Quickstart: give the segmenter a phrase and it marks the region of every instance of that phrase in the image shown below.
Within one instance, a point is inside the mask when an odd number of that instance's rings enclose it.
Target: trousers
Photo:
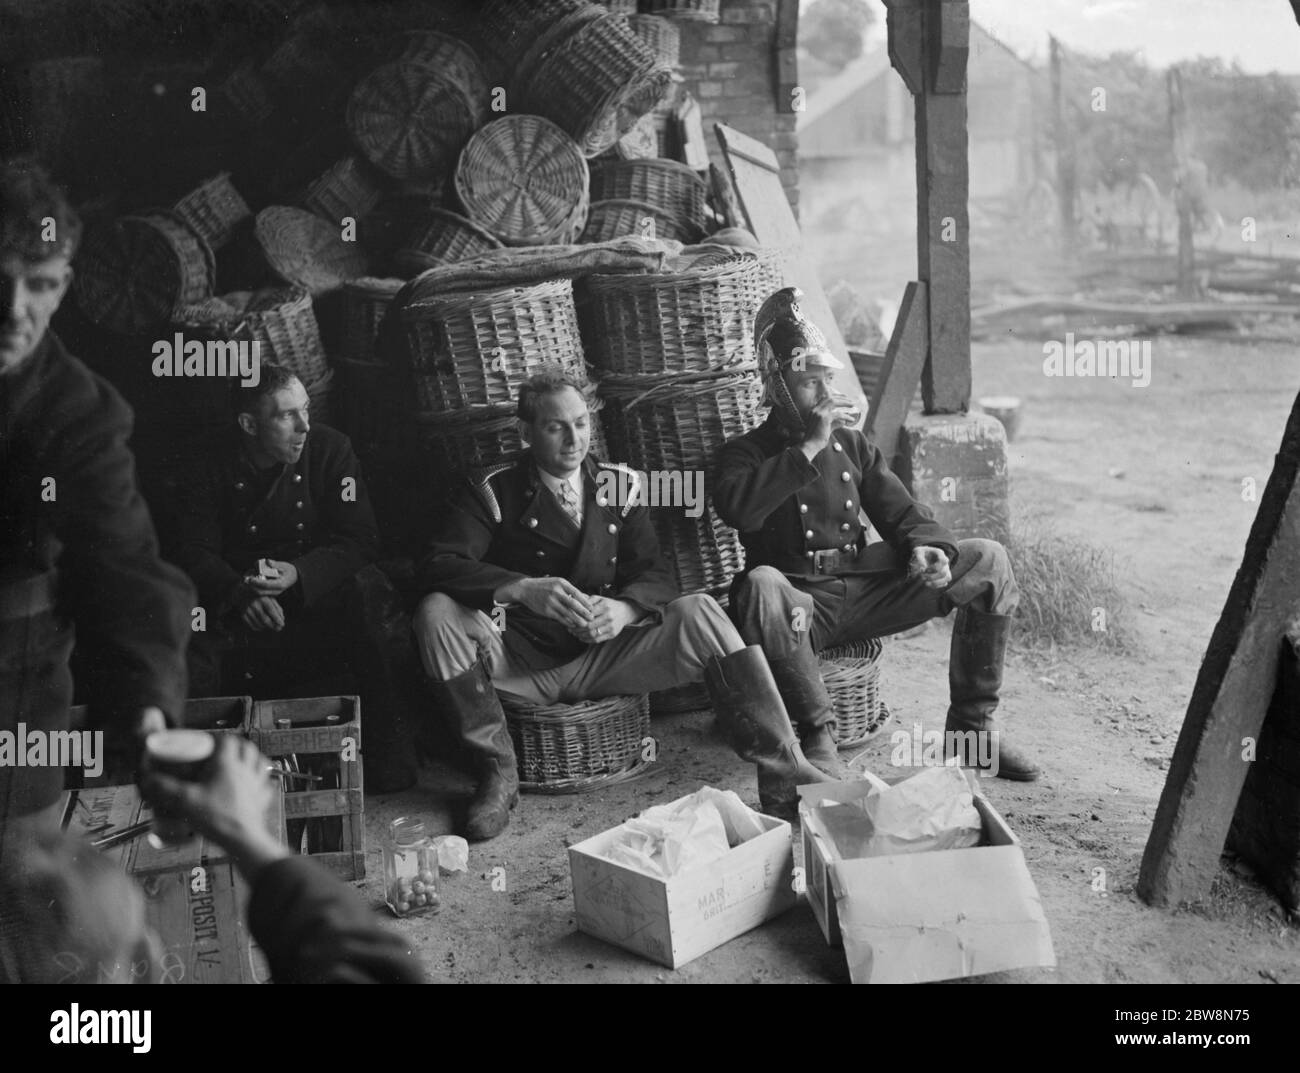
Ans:
[[[463,606],[444,594],[435,593],[422,600],[412,622],[425,674],[437,681],[447,681],[469,670],[481,657],[497,692],[538,706],[618,695],[646,693],[702,681],[709,658],[724,656],[745,647],[740,635],[718,603],[707,595],[684,595],[664,606],[661,622],[627,627],[614,639],[589,646],[573,660],[554,666],[536,666],[535,654],[512,637],[508,624],[501,630],[487,613]]]
[[[870,545],[859,562],[868,568],[867,572],[835,576],[790,576],[770,566],[756,567],[732,586],[731,603],[733,616],[744,643],[761,645],[770,660],[791,657],[806,638],[816,653],[841,644],[895,634],[951,612],[954,607],[967,606],[992,614],[1012,614],[1019,601],[1019,591],[1004,547],[994,540],[968,539],[960,541],[950,583],[942,592],[929,588],[919,579],[908,578],[907,561],[886,543]]]

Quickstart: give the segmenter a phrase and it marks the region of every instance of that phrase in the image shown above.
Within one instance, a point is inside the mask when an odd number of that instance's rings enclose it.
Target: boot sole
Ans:
[[[508,801],[504,819],[499,828],[492,829],[492,833],[487,833],[488,829],[471,827],[467,820],[464,830],[467,841],[480,842],[492,840],[504,832],[508,826],[510,818],[509,814],[517,805],[520,797],[519,792],[515,791]]]

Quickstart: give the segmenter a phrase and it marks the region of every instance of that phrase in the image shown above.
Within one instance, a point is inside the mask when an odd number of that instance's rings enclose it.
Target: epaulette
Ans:
[[[491,479],[498,475],[515,467],[515,462],[510,462],[486,468],[478,472],[470,478],[471,484],[490,511],[495,522],[499,524],[503,521],[502,514],[498,499],[490,483]]]
[[[622,508],[620,516],[626,518],[633,508],[637,505],[642,493],[642,477],[640,472],[622,463],[604,462],[597,462],[598,467],[603,469],[617,471],[630,479],[630,492]]]

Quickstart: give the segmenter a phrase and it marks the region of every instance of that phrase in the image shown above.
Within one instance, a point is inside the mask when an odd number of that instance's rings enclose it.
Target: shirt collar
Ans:
[[[559,490],[561,485],[567,481],[575,491],[577,498],[581,503],[583,488],[583,474],[581,468],[566,478],[556,477],[542,470],[538,466],[537,472],[542,482],[548,490],[558,498],[560,494]]]

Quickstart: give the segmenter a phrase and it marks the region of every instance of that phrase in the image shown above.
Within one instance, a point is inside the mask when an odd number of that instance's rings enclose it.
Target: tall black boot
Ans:
[[[476,793],[469,805],[464,836],[471,841],[484,841],[498,836],[509,824],[509,813],[519,801],[519,786],[515,755],[504,712],[487,672],[481,662],[476,662],[471,669],[448,681],[430,683],[434,698],[465,749],[474,759],[479,782]]]
[[[798,801],[797,786],[833,780],[810,764],[804,755],[761,648],[752,645],[723,657],[712,657],[705,668],[705,680],[714,710],[731,745],[742,758],[756,763],[760,805],[763,812],[785,819],[796,818]]]
[[[945,727],[945,758],[961,754],[964,766],[993,771],[997,776],[1018,781],[1034,781],[1040,776],[1040,769],[1031,759],[1013,746],[996,724],[993,714],[998,706],[1005,654],[1010,627],[1010,616],[986,613],[962,606],[957,613],[952,636],[949,672],[951,701]],[[990,745],[982,748],[970,732],[992,735]]]
[[[837,722],[832,700],[821,676],[819,659],[805,639],[789,657],[767,660],[780,694],[798,734],[803,752],[807,760],[824,773],[838,780],[853,778],[852,772],[840,758],[834,735]]]

